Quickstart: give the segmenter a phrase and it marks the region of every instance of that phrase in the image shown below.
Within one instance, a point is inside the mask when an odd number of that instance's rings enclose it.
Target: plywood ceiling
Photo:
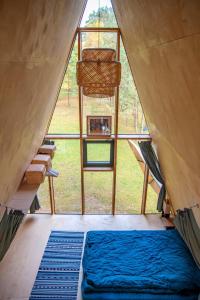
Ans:
[[[175,209],[192,206],[200,201],[200,97],[200,0],[123,0],[123,6],[121,0],[112,0],[114,9],[121,32],[134,78],[153,140],[157,148],[168,191],[174,205]],[[200,209],[193,209],[200,225]]]
[[[48,121],[55,103],[57,91],[61,81],[73,38],[85,5],[86,0],[21,0],[15,1],[9,0],[1,1],[0,8],[0,83],[0,151],[1,155],[0,164],[0,188],[1,202],[6,202],[15,191],[19,184],[23,174],[27,166],[36,152],[43,139]]]
[[[200,119],[200,19],[199,15],[200,7],[200,0],[112,0],[113,6],[122,35],[135,81],[152,137],[157,148],[168,191],[174,205],[176,209],[190,206],[200,201],[200,161],[199,157],[200,141],[199,137]],[[55,104],[57,91],[63,75],[64,67],[68,57],[72,40],[86,1],[82,0],[21,0],[17,1],[7,0],[1,1],[0,20],[0,81],[0,136],[1,158],[0,162],[1,180],[0,189],[1,201],[7,201],[15,191],[27,166],[36,152],[43,138],[49,117]],[[194,210],[200,224],[200,214],[199,209]]]

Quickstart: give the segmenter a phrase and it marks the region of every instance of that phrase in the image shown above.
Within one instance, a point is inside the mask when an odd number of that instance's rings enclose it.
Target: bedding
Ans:
[[[146,231],[91,231],[87,234],[84,254],[83,259],[83,271],[82,294],[84,300],[99,299],[134,299],[155,300],[160,299],[183,300],[187,299],[189,300],[198,299],[198,293],[200,293],[200,271],[196,265],[187,247],[175,229],[168,231],[160,230],[154,231],[150,230]]]

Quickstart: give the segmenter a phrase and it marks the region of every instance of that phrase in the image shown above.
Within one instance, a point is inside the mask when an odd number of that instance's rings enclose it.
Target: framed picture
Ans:
[[[103,167],[101,168],[108,167],[113,167],[114,161],[114,141],[113,139],[107,140],[102,140],[104,139],[98,140],[92,140],[84,139],[83,142],[83,167]]]
[[[112,117],[110,116],[87,116],[87,136],[109,136],[111,135],[111,131]]]

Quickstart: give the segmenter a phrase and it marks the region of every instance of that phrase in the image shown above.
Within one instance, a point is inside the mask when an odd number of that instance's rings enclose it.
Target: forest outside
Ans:
[[[57,213],[81,213],[81,191],[80,168],[80,145],[78,140],[72,140],[62,141],[56,140],[57,151],[53,161],[53,168],[58,170],[60,174],[54,181],[56,208]],[[129,146],[127,141],[118,141],[117,166],[116,207],[116,213],[123,214],[131,214],[140,213],[144,177],[136,159]],[[76,40],[71,57],[63,82],[53,116],[49,128],[49,133],[54,134],[66,134],[79,133],[78,89],[76,82],[77,42]],[[120,86],[119,119],[119,133],[123,134],[148,133],[148,131],[136,89],[123,45],[121,40],[121,45],[120,58],[122,66],[122,78]],[[94,213],[111,214],[112,189],[112,172],[93,173],[88,172],[85,176],[85,193],[86,213]],[[115,104],[113,98],[103,99],[96,99],[84,97],[83,102],[83,130],[86,134],[86,117],[89,115],[109,115],[114,117],[114,110]],[[92,33],[89,35],[88,33],[82,35],[83,48],[90,47],[103,47],[116,48],[116,36],[112,33],[102,34]],[[99,23],[97,20],[99,15],[101,15],[101,27],[116,27],[116,21],[111,7],[102,7],[99,11],[93,11],[89,16],[85,26],[97,27]],[[48,188],[47,182],[40,187],[39,195],[43,212],[50,211]],[[147,213],[156,213],[157,195],[149,185],[148,191],[147,204]],[[98,149],[95,154],[98,158]]]

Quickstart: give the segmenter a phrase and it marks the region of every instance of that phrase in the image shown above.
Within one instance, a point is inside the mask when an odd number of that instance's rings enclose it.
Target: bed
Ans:
[[[87,233],[83,261],[83,271],[82,292],[83,300],[166,300],[197,300],[200,292],[200,271],[196,265],[185,244],[175,229],[171,230],[143,231],[91,231]]]

